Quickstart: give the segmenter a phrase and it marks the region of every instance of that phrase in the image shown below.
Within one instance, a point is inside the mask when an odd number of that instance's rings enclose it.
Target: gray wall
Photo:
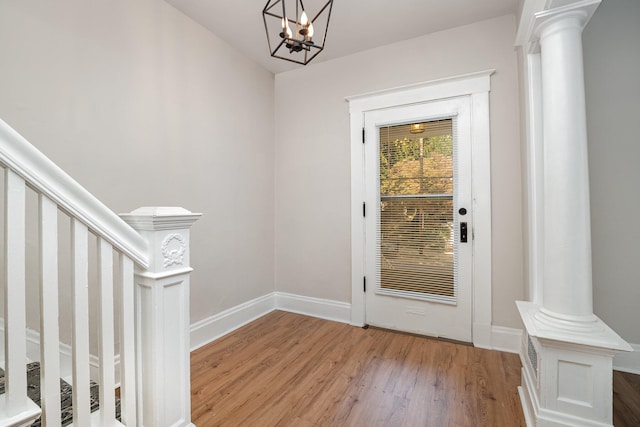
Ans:
[[[493,318],[496,325],[521,328],[514,301],[523,297],[520,141],[516,52],[513,47],[515,36],[515,16],[506,16],[401,42],[276,75],[275,202],[276,217],[275,236],[275,290],[347,302],[351,301],[350,212],[350,136],[347,96],[495,68],[490,93],[493,250]]]
[[[192,266],[191,318],[193,322],[273,291],[273,149],[274,75],[246,58],[162,0],[61,1],[22,0],[0,1],[0,116],[115,212],[127,212],[141,206],[181,206],[204,215],[192,230]]]
[[[192,323],[274,290],[350,302],[349,114],[346,96],[493,68],[491,101],[493,243],[493,315],[495,325],[521,327],[514,301],[523,298],[521,187],[517,69],[514,49],[515,17],[507,16],[437,33],[276,75],[264,70],[160,0],[115,0],[107,2],[25,0],[0,3],[0,116],[117,213],[148,205],[179,205],[205,214],[193,229]]]
[[[594,312],[626,340],[636,344],[640,342],[640,311],[637,306],[640,301],[640,276],[637,271],[640,264],[640,226],[636,223],[640,209],[640,133],[638,129],[640,118],[640,0],[604,0],[583,32],[591,197],[592,241],[594,296]]]

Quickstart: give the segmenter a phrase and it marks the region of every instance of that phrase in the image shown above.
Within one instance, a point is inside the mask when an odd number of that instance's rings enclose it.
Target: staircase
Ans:
[[[63,379],[60,379],[61,417],[61,426],[67,426],[73,423],[73,409],[72,386]],[[41,374],[39,362],[32,362],[26,365],[27,385],[27,390],[28,396],[36,405],[40,406],[40,378]],[[91,380],[90,385],[90,409],[92,413],[99,409],[99,386]],[[4,394],[5,390],[5,379],[4,370],[0,368],[0,394]],[[118,421],[121,419],[120,414],[120,399],[116,396],[116,409],[115,416]],[[42,427],[42,420],[39,416],[31,425],[31,427]]]
[[[63,426],[72,421],[74,426],[190,426],[189,353],[189,229],[199,216],[181,208],[143,208],[118,217],[4,122],[0,119],[0,168],[3,180],[3,256],[4,340],[3,392],[0,396],[0,426]],[[33,344],[32,334],[28,336],[34,316],[38,320],[36,363],[30,364],[25,375],[25,364],[28,360],[27,343]],[[70,349],[71,383],[61,382],[61,350]],[[70,265],[70,296],[58,283],[59,273]],[[71,312],[70,325],[60,323],[59,302]],[[38,269],[37,292],[29,292],[31,271]],[[117,415],[116,385],[120,392],[121,414]],[[65,224],[69,227],[69,235],[58,235]],[[37,229],[37,243],[27,239]],[[69,335],[71,342],[61,343],[61,335]],[[96,373],[95,383],[90,380],[92,368]],[[166,373],[165,364],[172,367],[171,374]],[[66,397],[71,406],[62,408]],[[31,199],[37,199],[37,207],[32,207]],[[69,251],[59,249],[69,245]]]

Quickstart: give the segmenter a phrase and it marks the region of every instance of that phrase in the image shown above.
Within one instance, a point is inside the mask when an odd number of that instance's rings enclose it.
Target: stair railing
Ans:
[[[29,425],[40,415],[44,426],[61,426],[59,298],[58,210],[68,214],[71,222],[72,398],[73,404],[73,426],[190,426],[189,353],[189,228],[199,216],[181,208],[142,208],[120,217],[111,211],[3,121],[0,119],[0,165],[4,170],[4,307],[5,393],[0,396],[0,427]],[[26,226],[26,189],[34,191],[38,198],[38,221],[40,340],[40,408],[28,397],[25,367],[27,358],[26,341]],[[95,235],[97,243],[98,344],[99,378],[99,411],[91,413],[90,403],[89,288],[94,282],[89,274],[89,234]],[[116,420],[115,336],[114,323],[117,315],[119,327],[121,421]],[[114,285],[121,299],[119,311],[114,304]],[[118,266],[117,277],[114,281],[114,265]]]

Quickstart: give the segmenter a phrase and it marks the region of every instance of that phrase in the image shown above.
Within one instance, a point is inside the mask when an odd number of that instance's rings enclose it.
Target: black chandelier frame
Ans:
[[[295,19],[288,18],[286,0],[268,0],[263,10],[263,17],[267,39],[271,56],[277,58],[296,63],[306,65],[320,53],[324,48],[333,4],[333,0],[328,0],[321,8],[309,21],[312,26],[317,23],[323,23],[321,37],[323,43],[317,44],[308,34],[308,27],[297,20],[302,12],[308,13],[302,0],[295,0]],[[269,30],[268,20],[285,24],[278,24],[282,31],[274,37]],[[294,28],[289,36],[285,30],[290,24]],[[326,24],[322,21],[326,12]],[[276,28],[274,24],[271,29]]]

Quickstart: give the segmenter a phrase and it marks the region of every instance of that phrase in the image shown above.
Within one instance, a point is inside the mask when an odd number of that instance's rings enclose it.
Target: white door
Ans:
[[[471,121],[469,96],[365,112],[365,225],[366,323],[386,328],[470,342],[472,338],[472,213],[470,141]]]

